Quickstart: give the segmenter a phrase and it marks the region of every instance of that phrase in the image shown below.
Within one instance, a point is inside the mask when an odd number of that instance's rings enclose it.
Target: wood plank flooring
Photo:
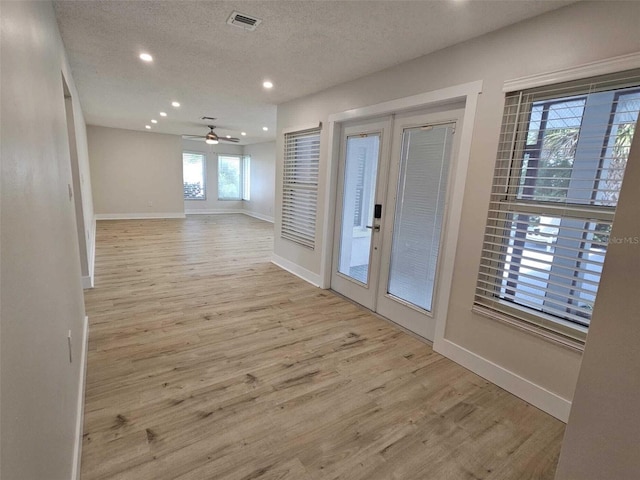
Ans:
[[[107,221],[97,223],[96,288],[85,292],[90,328],[82,464],[82,480],[115,479],[156,480],[160,479],[289,480],[345,479],[390,480],[433,479],[552,479],[565,426],[560,422],[432,351],[427,345],[329,291],[317,289],[269,262],[273,239],[272,225],[241,215],[192,216],[184,220]]]

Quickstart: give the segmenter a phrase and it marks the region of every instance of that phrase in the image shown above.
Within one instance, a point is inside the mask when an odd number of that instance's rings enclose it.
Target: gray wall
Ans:
[[[250,200],[244,203],[244,210],[250,212],[263,219],[273,221],[275,193],[275,170],[276,148],[275,142],[268,142],[244,146],[244,153],[251,156],[251,191]]]
[[[68,186],[72,181],[63,92],[62,73],[66,76],[73,98],[77,98],[51,4],[47,2],[24,2],[1,3],[1,159],[1,224],[0,243],[2,288],[0,298],[0,390],[1,394],[0,475],[5,480],[70,479],[72,475],[78,415],[78,399],[81,371],[80,365],[84,314],[79,247],[73,201],[68,196]],[[75,108],[74,113],[80,161],[86,168],[85,125],[80,108]],[[73,364],[69,360],[67,333],[70,329],[73,340]],[[88,173],[84,172],[86,186],[90,192]],[[90,197],[85,207],[90,208]]]
[[[619,240],[609,243],[596,305],[594,311],[569,421],[566,431],[557,473],[556,480],[570,480],[633,479],[640,478],[640,457],[638,450],[640,431],[640,327],[638,323],[640,308],[640,220],[640,141],[640,135],[636,135],[625,173],[624,183],[621,190],[611,238]]]
[[[89,125],[87,129],[95,212],[98,216],[107,217],[179,216],[185,213],[212,213],[248,211],[268,220],[273,220],[275,178],[275,141],[245,146],[222,143],[215,145],[208,145],[200,141],[182,140],[180,136],[128,130]],[[236,201],[218,200],[217,186],[218,164],[218,154],[242,155],[251,154],[251,201]],[[182,151],[205,153],[207,159],[206,168],[207,191],[205,200],[183,200]]]
[[[202,141],[190,140],[182,140],[183,151],[187,151],[204,153],[207,159],[206,168],[206,200],[184,200],[184,207],[186,213],[204,212],[217,213],[225,211],[237,212],[243,209],[243,201],[227,200],[218,201],[218,154],[243,155],[243,146],[230,144],[223,142],[216,145],[209,145]]]
[[[127,216],[179,216],[184,214],[182,171],[182,145],[180,136],[103,127],[91,125],[87,127],[94,206],[96,215]]]
[[[281,190],[279,179],[282,171],[283,129],[322,122],[327,126],[330,114],[473,81],[483,80],[483,90],[478,103],[470,156],[445,337],[480,358],[495,371],[500,370],[531,385],[538,392],[547,392],[566,401],[572,400],[581,360],[581,354],[498,322],[471,313],[496,153],[504,99],[502,88],[505,80],[557,70],[640,50],[640,31],[637,27],[640,16],[640,2],[580,2],[573,5],[383,71],[298,100],[278,105],[275,236],[274,253],[316,274],[320,273],[322,243],[331,240],[320,234],[314,252],[280,238]],[[323,225],[325,197],[329,188],[326,167],[328,151],[328,134],[325,128],[321,141],[321,164],[317,227]],[[621,278],[608,279],[617,284]]]

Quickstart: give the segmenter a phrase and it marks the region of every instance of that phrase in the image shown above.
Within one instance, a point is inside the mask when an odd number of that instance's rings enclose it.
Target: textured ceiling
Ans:
[[[242,143],[252,143],[273,139],[276,123],[276,105],[386,68],[573,2],[569,1],[514,0],[336,1],[326,0],[268,1],[56,1],[54,6],[87,123],[136,130],[145,130],[144,125],[149,123],[155,132],[178,134],[205,134],[203,115],[217,117],[218,133],[239,136],[240,131],[248,132]],[[227,24],[228,17],[234,10],[261,18],[262,22],[253,33]],[[145,64],[137,58],[143,50],[154,56],[154,63]],[[261,85],[267,77],[276,84],[272,91],[266,92]],[[182,104],[178,110],[169,106],[173,99]],[[157,114],[161,111],[169,113],[164,119]],[[150,124],[151,118],[158,119],[158,124]]]

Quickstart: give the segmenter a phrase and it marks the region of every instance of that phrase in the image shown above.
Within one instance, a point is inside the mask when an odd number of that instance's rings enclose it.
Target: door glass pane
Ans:
[[[339,272],[363,283],[368,284],[372,230],[365,227],[373,225],[373,216],[380,141],[380,134],[370,134],[366,136],[347,137],[344,180],[339,263],[338,268]]]
[[[453,124],[405,129],[403,133],[400,173],[396,203],[388,291],[392,295],[428,311],[432,310],[433,295],[446,194],[447,179],[450,161],[453,130]]]

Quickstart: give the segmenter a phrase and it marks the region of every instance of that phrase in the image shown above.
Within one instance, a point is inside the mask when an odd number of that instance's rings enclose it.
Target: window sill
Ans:
[[[584,351],[584,342],[576,339],[573,339],[559,333],[549,330],[513,316],[494,310],[490,308],[474,304],[472,308],[472,312],[489,319],[495,320],[531,334],[550,342],[581,353]]]

